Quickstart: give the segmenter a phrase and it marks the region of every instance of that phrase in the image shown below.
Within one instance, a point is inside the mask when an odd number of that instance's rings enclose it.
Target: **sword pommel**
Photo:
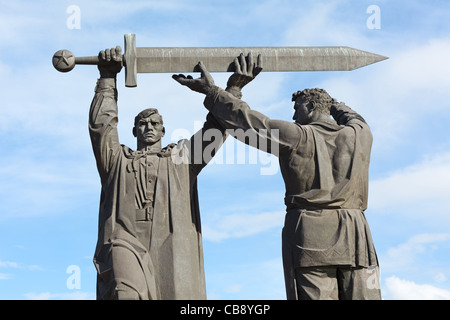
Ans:
[[[124,37],[125,51],[123,55],[123,63],[125,67],[125,85],[128,87],[137,87],[137,74],[136,51],[136,39],[135,34],[125,34]],[[98,56],[75,57],[71,51],[64,49],[56,52],[53,56],[52,63],[56,70],[63,72],[69,72],[77,65],[98,65],[99,61]]]

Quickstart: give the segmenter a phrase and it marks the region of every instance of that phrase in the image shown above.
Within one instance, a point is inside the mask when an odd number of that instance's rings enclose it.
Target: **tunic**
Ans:
[[[117,102],[117,92],[114,79],[100,79],[97,84],[89,115],[89,130],[93,149],[102,186],[100,199],[98,239],[94,256],[94,264],[97,270],[97,299],[114,299],[116,290],[123,288],[134,290],[141,299],[206,299],[206,294],[200,216],[197,191],[197,176],[207,163],[206,161],[192,161],[190,150],[203,149],[207,146],[214,151],[221,147],[225,138],[224,131],[210,114],[202,129],[189,140],[182,140],[176,145],[171,145],[157,153],[148,153],[144,150],[135,151],[119,143],[117,128],[118,117]],[[209,129],[219,130],[221,138],[208,143],[202,140],[204,131]]]
[[[343,104],[332,106],[332,114],[336,120],[315,122],[305,125],[272,119],[252,109],[243,101],[218,88],[214,88],[205,99],[205,105],[225,129],[243,129],[248,137],[253,133],[259,139],[247,139],[242,141],[261,149],[265,149],[279,158],[280,167],[286,190],[285,196],[286,214],[282,236],[283,260],[288,297],[295,289],[295,281],[294,268],[317,266],[339,266],[365,267],[379,265],[369,227],[364,214],[367,207],[368,193],[368,172],[372,138],[370,128],[361,116]],[[254,141],[268,141],[267,146],[258,146]],[[235,135],[238,139],[244,135]],[[232,131],[227,131],[233,136]]]

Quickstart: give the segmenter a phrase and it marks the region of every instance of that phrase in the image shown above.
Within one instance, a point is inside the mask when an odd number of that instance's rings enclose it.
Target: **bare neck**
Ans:
[[[314,112],[311,118],[311,119],[310,123],[319,121],[331,123],[335,122],[330,118],[330,116],[329,115],[319,112]]]

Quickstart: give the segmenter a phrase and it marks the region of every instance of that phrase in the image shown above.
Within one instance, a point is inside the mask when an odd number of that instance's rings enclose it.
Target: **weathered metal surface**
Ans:
[[[143,47],[136,48],[137,64],[137,73],[165,73],[192,72],[195,65],[201,60],[209,72],[226,72],[233,71],[233,60],[242,53],[246,55],[251,52],[256,61],[257,54],[261,54],[263,71],[281,72],[292,71],[349,71],[387,59],[386,57],[368,52],[348,47],[196,47],[170,47],[165,48]]]

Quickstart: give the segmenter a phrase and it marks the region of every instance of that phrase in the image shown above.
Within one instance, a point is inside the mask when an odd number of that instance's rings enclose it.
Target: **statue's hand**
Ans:
[[[240,92],[241,89],[250,82],[262,71],[261,62],[261,55],[258,55],[256,64],[254,61],[251,53],[249,53],[246,58],[241,52],[241,55],[234,60],[235,71],[230,77],[227,83],[227,91],[234,91],[236,90]]]
[[[201,72],[201,77],[197,79],[193,79],[192,76],[186,76],[182,74],[174,75],[173,74],[172,78],[181,84],[188,87],[192,90],[201,93],[206,94],[215,86],[213,78],[207,70],[202,61],[200,61],[194,69]]]
[[[117,73],[121,71],[123,64],[121,50],[121,46],[116,46],[116,48],[107,49],[100,51],[98,57],[99,61],[98,66],[99,71],[102,78],[111,78],[116,77]]]
[[[330,113],[337,122],[339,115],[340,108],[341,109],[343,108],[341,107],[345,107],[345,103],[341,102],[339,102],[334,98],[332,98],[332,101],[330,109]]]

